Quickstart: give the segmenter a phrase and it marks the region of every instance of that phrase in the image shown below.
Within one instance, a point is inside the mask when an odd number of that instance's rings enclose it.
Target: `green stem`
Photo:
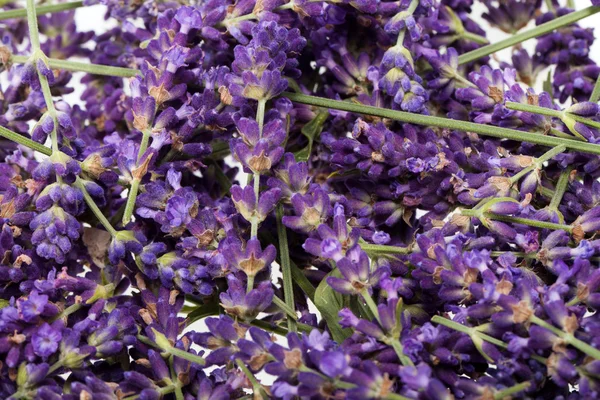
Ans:
[[[423,126],[437,127],[466,132],[472,132],[487,136],[526,142],[552,147],[563,145],[568,149],[586,153],[600,155],[600,145],[569,139],[548,136],[536,133],[527,132],[475,123],[432,116],[428,116],[376,107],[342,101],[333,100],[325,98],[294,93],[284,92],[283,96],[295,102],[310,105],[381,117]]]
[[[148,338],[142,335],[138,334],[137,339],[141,342],[147,345],[160,349],[161,351],[169,353],[169,354],[186,360],[191,362],[202,366],[206,363],[205,359],[200,356],[189,353],[185,351],[172,346],[165,348],[160,347],[160,346]]]
[[[363,251],[370,255],[374,255],[382,253],[385,254],[397,254],[401,255],[404,254],[409,254],[412,252],[412,248],[410,246],[406,247],[391,246],[385,245],[379,245],[367,243],[361,243],[360,246]]]
[[[83,1],[75,1],[71,2],[58,4],[44,5],[35,7],[36,14],[39,15],[46,14],[55,13],[67,10],[75,9],[83,6]],[[5,20],[9,19],[27,17],[27,8],[19,8],[0,12],[0,20]]]
[[[277,296],[273,296],[273,303],[279,308],[294,321],[296,321],[298,318],[295,311],[294,310],[293,306],[291,307],[287,304],[281,299]]]
[[[502,400],[506,398],[511,398],[511,396],[527,389],[531,386],[530,382],[526,381],[515,385],[511,387],[498,391],[494,394],[494,400]]]
[[[562,200],[564,194],[568,186],[569,180],[570,175],[573,169],[574,168],[568,168],[562,172],[557,182],[555,189],[554,194],[549,205],[549,209],[557,210]]]
[[[589,101],[596,103],[600,100],[600,74],[597,79],[592,93]]]
[[[596,359],[596,360],[600,360],[600,350],[578,339],[571,333],[564,332],[561,330],[534,315],[529,318],[531,322],[550,331],[574,347],[578,349],[589,356]]]
[[[234,25],[239,22],[256,19],[259,17],[254,13],[249,14],[243,15],[223,20],[216,25],[218,27],[226,27],[230,25]],[[274,8],[273,11],[279,11],[288,9],[292,9],[294,5],[293,0],[289,2],[280,6]],[[326,0],[309,0],[305,3],[326,2]]]
[[[142,138],[138,152],[137,159],[138,166],[140,162],[143,155],[146,151],[149,143],[149,139],[151,135],[151,130],[149,129],[145,129],[142,133]]]
[[[375,302],[369,293],[366,289],[361,290],[361,294],[367,305],[372,313],[375,317],[377,321],[381,324],[380,316],[379,315],[378,308]]]
[[[72,305],[63,310],[63,311],[54,317],[53,316],[52,321],[55,321],[66,317],[82,308],[83,304],[81,303],[76,303]]]
[[[96,204],[87,191],[81,179],[77,177],[75,182],[75,186],[79,188],[83,194],[85,202],[96,217],[99,221],[110,234],[114,237],[117,235],[117,231],[115,229],[101,211]]]
[[[502,348],[507,348],[507,344],[502,341],[484,333],[479,331],[475,328],[466,326],[441,316],[437,316],[432,317],[431,321],[438,324],[443,325],[454,330],[464,333],[470,336],[477,336],[486,341]]]
[[[284,211],[283,205],[279,204],[276,209],[278,238],[279,242],[280,262],[282,272],[284,296],[285,302],[296,317],[293,287],[293,282],[290,262],[290,258],[286,228],[282,222]],[[296,332],[297,330],[296,322],[292,319],[288,319],[287,323],[289,331]]]
[[[37,21],[36,9],[34,0],[26,0],[26,12],[29,31],[29,35],[31,44],[31,49],[34,53],[40,49],[39,32]]]
[[[242,360],[236,358],[236,363],[241,370],[251,383],[253,387],[254,394],[254,398],[257,399],[257,394],[263,399],[268,399],[269,397],[264,388],[258,381],[254,375],[247,367]]]
[[[137,197],[139,191],[139,187],[141,182],[142,176],[138,176],[134,173],[129,190],[124,213],[122,219],[122,223],[125,227],[130,221],[133,215],[134,210]],[[151,137],[151,129],[145,129],[142,133],[142,138],[138,152],[136,163],[136,169],[143,165],[141,161],[142,157],[146,151],[148,146],[150,135]],[[149,160],[145,160],[146,163]]]
[[[259,139],[262,138],[263,129],[264,121],[264,117],[266,105],[266,100],[258,100],[258,103],[256,117],[257,122],[259,131]],[[260,191],[260,173],[255,171],[253,175],[254,187],[254,192],[256,200],[256,210],[258,210],[259,199]],[[251,238],[256,238],[258,231],[258,225],[259,223],[257,218],[252,218],[251,223]]]
[[[518,258],[534,259],[537,258],[536,254],[534,253],[517,252],[509,251],[492,251],[490,254],[491,257],[497,257],[501,256],[505,254],[511,254]]]
[[[574,136],[570,134],[561,131],[555,128],[549,128],[551,129],[547,132],[550,134],[554,135],[554,136],[571,140],[587,141],[585,139],[580,136]]]
[[[0,126],[0,136],[6,139],[24,146],[48,156],[52,155],[52,150],[47,147],[28,138],[10,130],[4,127]]]
[[[490,212],[481,213],[480,210],[461,209],[461,214],[467,216],[480,218],[487,218],[493,220],[504,222],[520,224],[544,229],[559,230],[563,230],[570,233],[572,232],[573,227],[569,225],[553,223],[525,218],[501,215]]]
[[[461,35],[462,39],[471,41],[480,44],[485,45],[489,44],[489,40],[486,38],[480,35],[465,30]]]
[[[386,394],[383,398],[385,400],[410,400],[409,398],[395,393],[388,393],[390,394]]]
[[[565,116],[565,115],[572,119],[576,121],[592,127],[600,129],[600,122],[566,112],[542,107],[525,104],[521,103],[511,102],[506,102],[505,105],[508,109],[526,112],[548,116],[558,118],[562,120]]]
[[[176,385],[168,385],[170,386],[166,386],[159,389],[159,392],[163,395],[169,394],[176,390],[175,389]],[[134,400],[139,398],[140,396],[140,394],[136,394],[136,395],[129,396],[122,399],[123,400]]]
[[[57,361],[51,366],[50,367],[47,373],[47,375],[49,375],[55,371],[63,366],[64,361],[60,359]]]
[[[174,356],[171,355],[169,358],[169,367],[171,376],[171,380],[173,383],[176,400],[184,400],[184,396],[181,387],[181,383],[180,385],[179,379],[174,367]]]
[[[551,159],[555,156],[565,151],[566,149],[565,145],[561,145],[551,149],[538,158],[533,161],[531,165],[523,169],[516,174],[511,177],[510,180],[512,184],[516,183],[523,176],[533,170],[542,168],[543,163]]]
[[[122,223],[124,226],[128,224],[132,217],[134,210],[139,188],[140,183],[140,179],[134,178],[131,182],[131,186],[130,186],[127,200],[122,220]]]
[[[399,339],[394,338],[389,340],[388,344],[392,344],[391,345],[394,349],[396,354],[401,362],[404,366],[413,366],[414,364],[410,358],[404,354],[403,349],[403,347]]]
[[[488,45],[461,55],[458,59],[460,64],[468,63],[497,52],[503,49],[516,45],[525,41],[551,32],[564,26],[569,25],[580,20],[600,12],[600,7],[596,6],[591,6],[581,10],[567,14],[540,25],[534,28],[509,37],[496,43]]]
[[[76,72],[84,72],[97,75],[120,77],[133,77],[139,74],[140,70],[126,68],[94,64],[60,59],[48,58],[47,61],[49,66],[54,69]],[[20,64],[28,62],[29,57],[20,55],[12,55],[10,59],[11,62]]]
[[[544,221],[540,221],[526,218],[516,217],[496,214],[494,213],[486,213],[486,217],[495,220],[503,222],[513,223],[525,225],[544,229],[559,230],[563,230],[567,232],[571,233],[573,228],[569,225],[553,223]]]

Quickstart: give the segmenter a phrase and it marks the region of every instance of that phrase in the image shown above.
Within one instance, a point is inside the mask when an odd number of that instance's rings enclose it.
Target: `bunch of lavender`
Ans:
[[[278,399],[413,399],[600,398],[600,239],[600,68],[590,50],[595,33],[576,22],[600,14],[600,6],[557,0],[483,0],[484,18],[474,16],[475,0],[334,1],[330,0],[253,1],[205,0],[195,2],[91,0],[48,4],[28,0],[24,9],[9,0],[0,12],[2,70],[0,132],[0,397],[8,399]],[[79,7],[90,7],[105,15],[107,29],[98,34],[81,30],[75,19]],[[494,28],[510,34],[509,38],[490,44]],[[513,48],[510,60],[489,57],[505,48]],[[527,39],[537,42],[531,55],[520,44]]]

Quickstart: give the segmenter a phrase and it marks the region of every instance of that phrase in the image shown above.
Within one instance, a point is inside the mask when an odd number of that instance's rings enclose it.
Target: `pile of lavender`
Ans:
[[[582,18],[600,18],[600,0],[451,0],[92,0],[50,3],[1,1],[0,102],[0,398],[53,400],[386,399],[600,399],[600,105],[600,68],[590,51],[595,32],[577,25]],[[94,7],[107,28],[99,35],[74,22],[79,7]],[[487,36],[497,28],[509,34],[491,44]],[[500,60],[494,53],[507,48],[511,59]]]

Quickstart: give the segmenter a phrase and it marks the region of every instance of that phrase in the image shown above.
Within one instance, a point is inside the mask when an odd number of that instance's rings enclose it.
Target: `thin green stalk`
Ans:
[[[466,334],[471,337],[476,336],[487,342],[495,345],[501,348],[505,349],[509,348],[507,344],[474,328],[465,326],[461,324],[446,318],[437,315],[431,318],[432,323],[436,323]],[[541,363],[542,364],[546,365],[547,359],[532,353],[531,358]]]
[[[52,150],[47,147],[28,138],[10,130],[4,127],[0,126],[0,136],[6,139],[24,146],[48,156],[52,155]]]
[[[536,254],[534,253],[517,252],[509,251],[492,251],[490,254],[491,257],[497,257],[501,256],[505,254],[511,254],[518,258],[534,259],[537,258]]]
[[[165,348],[162,347],[148,338],[142,335],[138,334],[137,339],[141,342],[145,344],[159,349],[169,354],[186,360],[191,362],[202,366],[206,364],[205,359],[200,356],[189,353],[183,350],[177,348],[171,345]]]
[[[557,137],[573,140],[586,141],[586,139],[581,136],[574,136],[570,134],[561,131],[555,128],[549,128],[551,129],[547,132],[550,134]]]
[[[558,118],[562,120],[565,116],[583,124],[596,128],[600,129],[600,122],[592,120],[591,119],[576,115],[564,111],[554,110],[537,106],[520,103],[512,102],[506,102],[505,106],[509,109],[526,112],[548,116],[554,117]]]
[[[531,383],[528,381],[524,382],[522,382],[511,387],[498,391],[494,394],[494,400],[502,400],[506,398],[511,398],[512,395],[519,393],[527,389],[531,386]]]
[[[258,124],[259,134],[259,138],[262,138],[263,129],[264,121],[264,117],[266,105],[266,100],[259,100],[257,108],[256,119]],[[255,171],[253,175],[254,187],[254,192],[256,200],[256,209],[258,209],[259,198],[260,192],[260,173]],[[251,238],[256,238],[258,231],[258,225],[259,223],[257,218],[252,218],[251,225]],[[252,287],[248,286],[248,291],[250,291]]]
[[[85,202],[96,217],[99,221],[110,234],[114,237],[117,235],[117,231],[115,229],[101,211],[96,204],[87,191],[81,179],[77,177],[75,182],[75,186],[79,188],[83,194]]]
[[[555,156],[565,151],[566,149],[565,145],[560,145],[548,151],[538,158],[535,159],[530,166],[524,168],[516,174],[510,178],[510,182],[513,184],[517,182],[522,177],[534,169],[539,169],[543,167],[543,163],[551,159]]]
[[[294,307],[291,307],[287,304],[281,299],[277,296],[273,296],[273,304],[274,304],[283,311],[284,311],[286,315],[292,319],[295,322],[298,318],[293,308]]]
[[[600,155],[600,145],[570,139],[548,136],[536,133],[527,132],[475,123],[432,116],[428,116],[347,102],[295,93],[283,92],[283,96],[295,102],[310,105],[381,117],[423,126],[437,127],[460,131],[477,133],[486,136],[532,143],[552,147],[563,145],[568,149],[586,153]]]
[[[489,40],[486,38],[480,35],[473,33],[469,31],[465,30],[461,35],[461,38],[467,40],[480,44],[485,45],[489,44]]]
[[[564,194],[567,188],[569,182],[569,178],[573,168],[569,167],[561,173],[557,182],[555,189],[554,194],[548,207],[553,210],[557,210],[562,200]]]
[[[76,303],[72,305],[63,310],[63,311],[54,317],[53,316],[52,321],[55,321],[66,317],[82,308],[83,304],[81,303]]]
[[[169,385],[159,389],[160,394],[164,395],[172,393],[174,390],[175,392],[175,386],[177,385]],[[139,398],[140,396],[140,394],[136,394],[136,395],[129,396],[122,399],[123,400],[134,400]]]
[[[534,315],[529,318],[531,322],[550,331],[562,339],[569,344],[578,349],[589,356],[596,359],[596,360],[600,360],[600,350],[576,338],[572,333],[568,333],[561,330],[557,328],[545,321]]]
[[[525,218],[502,215],[490,212],[485,212],[483,213],[479,210],[463,209],[460,214],[467,216],[480,218],[487,218],[493,220],[504,222],[520,224],[544,229],[561,230],[571,233],[573,229],[573,227],[569,225],[553,223]]]
[[[52,365],[50,367],[47,373],[47,375],[49,375],[55,371],[63,366],[64,361],[60,359],[57,361]]]
[[[460,65],[477,60],[481,58],[497,52],[503,49],[516,45],[525,41],[551,32],[564,26],[569,25],[580,20],[600,12],[600,7],[596,6],[591,6],[581,10],[567,14],[528,30],[509,37],[496,43],[485,46],[459,56],[458,60]]]
[[[507,348],[507,344],[498,339],[479,331],[475,328],[466,326],[446,318],[439,316],[434,316],[431,321],[438,324],[443,325],[454,330],[464,333],[471,337],[473,336],[477,336],[486,341],[502,348]]]
[[[414,13],[414,12],[418,6],[419,2],[419,0],[411,0],[411,2],[406,10],[400,11],[399,15],[400,14],[404,14],[406,18]],[[397,42],[396,40],[396,45],[403,45],[404,40],[406,32],[406,27],[402,29],[401,29],[398,35]]]
[[[83,1],[75,1],[71,2],[58,4],[44,5],[35,7],[36,14],[38,15],[55,13],[67,10],[75,9],[83,6]],[[9,19],[27,17],[27,8],[19,8],[0,12],[0,20],[5,20]]]
[[[254,396],[255,400],[257,395],[260,395],[262,399],[268,399],[269,397],[263,386],[258,381],[254,375],[247,367],[242,360],[236,358],[236,363],[253,386]]]
[[[394,339],[389,339],[388,344],[392,346],[401,363],[405,366],[413,366],[414,364],[410,358],[404,354],[403,347],[399,339],[394,338]]]
[[[365,301],[365,302],[372,313],[375,317],[377,321],[381,324],[380,316],[379,315],[378,308],[375,302],[369,293],[365,288],[361,293],[362,296]]]
[[[29,35],[31,44],[32,52],[40,51],[39,31],[37,21],[36,9],[34,0],[26,0],[26,12],[29,31]]]
[[[360,243],[361,249],[370,255],[381,254],[396,254],[400,255],[405,254],[409,254],[412,252],[412,248],[410,246],[406,247],[391,246],[385,245],[379,245],[367,243]]]
[[[600,100],[600,74],[598,78],[599,79],[597,79],[592,93],[589,101],[596,103]]]
[[[75,72],[84,72],[97,75],[120,77],[133,77],[139,74],[140,70],[120,67],[109,66],[76,61],[48,58],[47,63],[51,68]],[[10,59],[11,62],[20,64],[28,62],[29,58],[28,56],[16,55],[12,55]]]
[[[176,400],[184,400],[184,397],[178,375],[174,367],[174,357],[172,354],[169,358],[169,367],[171,376],[171,380],[173,383]]]
[[[236,24],[240,22],[250,20],[256,19],[259,17],[254,13],[250,13],[243,15],[223,20],[216,25],[218,27],[225,27]],[[293,1],[290,2],[274,8],[273,11],[279,11],[288,9],[292,9],[294,5]],[[305,3],[325,2],[328,0],[309,0]]]
[[[295,309],[295,305],[293,289],[293,282],[290,262],[290,258],[286,228],[282,222],[284,211],[283,205],[279,204],[276,209],[278,238],[279,242],[280,264],[282,272],[284,296],[285,302],[296,317]],[[289,331],[296,332],[297,330],[296,322],[292,319],[288,319],[287,323]]]
[[[409,398],[395,393],[388,393],[382,398],[385,400],[410,400]]]
[[[131,219],[133,215],[134,210],[138,192],[141,181],[142,180],[138,178],[134,178],[131,182],[124,212],[122,219],[122,223],[124,226],[128,224]]]

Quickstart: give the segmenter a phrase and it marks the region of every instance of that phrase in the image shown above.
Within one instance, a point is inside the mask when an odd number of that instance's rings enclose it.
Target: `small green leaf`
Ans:
[[[352,334],[351,329],[344,329],[340,326],[338,313],[344,305],[344,300],[343,295],[336,292],[331,288],[327,282],[327,277],[332,276],[341,277],[341,273],[336,268],[323,279],[315,291],[315,305],[325,320],[334,340],[340,343]]]
[[[306,124],[301,128],[301,132],[308,140],[308,145],[304,148],[294,153],[297,161],[307,161],[309,158],[312,151],[312,147],[315,139],[319,136],[323,129],[323,125],[329,116],[329,112],[326,110],[321,110],[311,121]]]

